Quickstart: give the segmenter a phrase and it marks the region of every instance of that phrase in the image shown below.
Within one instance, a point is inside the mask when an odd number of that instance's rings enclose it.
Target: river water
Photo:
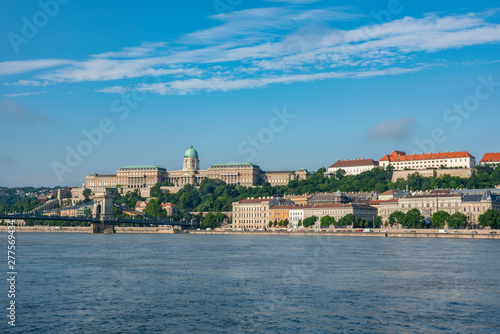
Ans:
[[[195,235],[132,234],[98,235],[62,233],[17,233],[16,322],[16,327],[7,326],[8,286],[5,279],[1,279],[0,290],[3,312],[0,333],[113,333],[154,332],[177,333],[316,333],[339,332],[400,333],[456,332],[461,333],[493,333],[500,330],[500,242],[493,240],[309,236]],[[0,248],[7,254],[7,234],[1,234]],[[7,278],[7,260],[5,256],[2,275]]]

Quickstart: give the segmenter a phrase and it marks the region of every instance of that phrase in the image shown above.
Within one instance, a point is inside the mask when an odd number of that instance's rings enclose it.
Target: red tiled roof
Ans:
[[[397,202],[400,200],[398,199],[392,199],[388,200],[373,200],[368,202],[369,205],[379,204],[384,203],[393,202]]]
[[[288,205],[275,205],[271,207],[270,210],[283,210],[290,209],[301,208],[300,206]]]
[[[388,155],[384,156],[381,160],[395,161],[404,161],[427,160],[439,159],[458,158],[474,158],[472,155],[465,151],[458,152],[454,152],[434,153],[424,154],[402,155]]]
[[[369,206],[365,204],[353,203],[342,204],[338,203],[332,203],[328,204],[309,204],[302,207],[302,208],[306,209],[317,208],[334,208],[351,207],[355,206],[356,207],[369,207]]]
[[[485,153],[482,159],[481,158],[481,163],[493,162],[500,163],[500,153]]]
[[[437,190],[433,190],[429,193],[432,194],[450,194],[451,191],[448,189],[435,189]]]
[[[366,166],[373,165],[378,166],[378,162],[373,160],[374,159],[357,159],[355,160],[340,160],[335,163],[328,168],[332,168],[352,167],[356,166]]]
[[[419,198],[425,198],[442,197],[460,197],[463,195],[459,194],[436,194],[432,195],[414,195],[405,197],[406,199]]]
[[[272,200],[274,198],[257,198],[251,199],[253,198],[248,198],[240,201],[239,203],[249,204],[253,203],[257,203],[268,202]]]
[[[170,206],[178,206],[172,203],[165,203],[160,205],[163,207]]]
[[[389,190],[387,191],[386,191],[380,194],[381,195],[393,195],[397,192],[393,190]]]

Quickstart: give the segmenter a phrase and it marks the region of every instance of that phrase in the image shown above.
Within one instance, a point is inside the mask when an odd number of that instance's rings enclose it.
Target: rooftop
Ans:
[[[400,154],[395,154],[399,151],[395,151],[389,155],[384,156],[380,161],[404,161],[427,160],[441,159],[456,158],[475,158],[471,154],[465,151],[455,152],[451,152],[422,154],[418,154],[408,155],[405,153],[404,155]],[[403,151],[399,153],[404,153]]]
[[[357,159],[353,160],[339,160],[328,168],[330,168],[354,167],[359,166],[378,166],[378,162],[373,160],[374,159]]]
[[[127,166],[120,168],[120,170],[124,170],[141,169],[151,169],[162,170],[166,170],[166,169],[160,166],[156,165],[140,165],[136,166]]]
[[[253,167],[260,168],[260,167],[254,164],[250,163],[241,163],[234,162],[230,163],[219,163],[211,165],[210,169],[211,168],[224,167]]]
[[[482,163],[486,163],[490,162],[495,163],[500,163],[500,153],[485,153],[483,157],[480,162]]]
[[[266,198],[250,198],[244,199],[240,201],[239,202],[239,203],[246,204],[258,203],[269,202],[274,199],[272,197],[268,197]]]

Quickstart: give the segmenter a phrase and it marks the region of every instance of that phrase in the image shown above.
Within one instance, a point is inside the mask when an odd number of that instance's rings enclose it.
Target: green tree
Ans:
[[[500,227],[500,211],[495,210],[491,209],[486,210],[483,214],[479,216],[479,224],[484,227],[490,227],[493,229],[499,229]]]
[[[342,180],[346,174],[346,171],[343,169],[338,169],[335,174],[335,175],[338,180]]]
[[[217,222],[216,215],[215,215],[212,213],[207,213],[203,219],[200,225],[203,228],[213,228],[217,227]]]
[[[356,220],[354,215],[352,214],[347,214],[340,219],[338,223],[341,226],[347,226],[354,225],[355,221]]]
[[[328,227],[335,224],[335,218],[328,215],[325,215],[327,216],[323,216],[320,220],[321,224],[321,227]]]
[[[467,221],[468,219],[466,215],[460,212],[456,212],[448,217],[447,222],[449,227],[452,228],[460,228],[461,226],[465,226],[464,227],[467,225]]]
[[[382,225],[382,217],[378,216],[376,216],[373,221],[373,227],[376,228],[380,228]]]
[[[85,188],[82,192],[82,194],[85,198],[89,198],[90,197],[92,193],[90,189],[89,188]]]
[[[151,197],[155,197],[159,199],[161,198],[163,194],[162,193],[160,188],[160,184],[158,183],[156,183],[150,190],[150,195]]]
[[[424,223],[424,217],[421,213],[417,208],[416,208],[409,210],[404,216],[402,220],[402,225],[406,227],[421,227]]]
[[[448,220],[450,216],[451,215],[447,212],[443,211],[437,211],[439,212],[435,212],[432,217],[432,224],[434,228],[441,228],[445,225]]]
[[[166,216],[166,212],[162,207],[158,199],[151,199],[148,203],[145,210],[144,211],[145,214],[152,216],[161,218],[165,218]]]
[[[91,217],[92,215],[92,209],[90,208],[85,208],[83,211],[83,215],[86,217]],[[115,209],[114,207],[113,209]]]
[[[303,222],[302,221],[304,227],[309,227],[313,225],[317,221],[317,217],[315,216],[311,216],[311,217],[304,219]]]
[[[391,213],[388,219],[388,222],[390,226],[394,226],[398,224],[402,224],[405,215],[403,212],[399,211],[395,211]]]

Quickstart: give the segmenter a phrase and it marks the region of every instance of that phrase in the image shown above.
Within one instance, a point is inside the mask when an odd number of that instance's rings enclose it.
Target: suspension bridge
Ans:
[[[109,193],[100,193],[93,196],[92,214],[87,216],[82,216],[78,217],[72,216],[44,215],[38,214],[33,211],[28,213],[12,214],[0,214],[0,219],[17,220],[24,220],[41,221],[46,220],[76,222],[83,222],[90,223],[90,233],[115,233],[115,225],[127,224],[150,225],[165,225],[185,227],[189,227],[192,225],[187,222],[180,222],[142,215],[142,220],[128,219],[122,219],[114,218],[112,212],[113,205],[112,200],[113,196]]]

